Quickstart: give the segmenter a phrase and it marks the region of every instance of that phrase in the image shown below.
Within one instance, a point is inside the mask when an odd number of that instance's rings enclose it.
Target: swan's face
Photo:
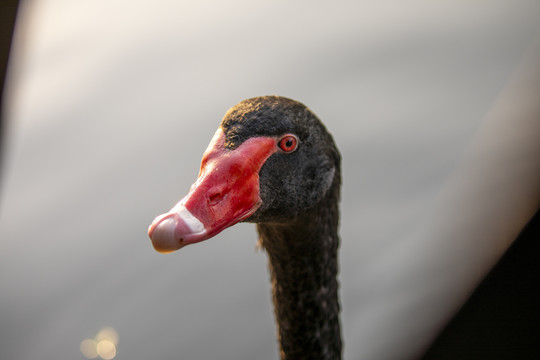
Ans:
[[[317,118],[302,104],[281,97],[264,97],[245,100],[228,111],[203,156],[198,178],[187,195],[168,212],[156,218],[149,229],[149,235],[157,251],[164,252],[174,251],[188,244],[195,243],[212,237],[228,227],[240,221],[261,222],[282,222],[300,215],[304,211],[316,205],[332,185],[339,161],[339,156],[331,138]]]

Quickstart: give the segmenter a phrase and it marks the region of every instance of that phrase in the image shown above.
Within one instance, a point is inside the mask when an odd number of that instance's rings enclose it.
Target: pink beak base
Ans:
[[[154,248],[159,252],[165,253],[174,251],[186,245],[202,241],[211,238],[223,230],[249,217],[257,210],[261,203],[259,191],[259,171],[270,156],[277,151],[277,139],[272,137],[259,137],[249,138],[233,151],[225,148],[225,135],[220,127],[214,136],[203,156],[199,175],[197,181],[193,184],[189,193],[168,212],[157,217],[149,227],[148,234],[152,241]]]

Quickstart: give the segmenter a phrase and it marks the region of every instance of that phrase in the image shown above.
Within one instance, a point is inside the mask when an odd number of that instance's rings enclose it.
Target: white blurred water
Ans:
[[[240,224],[208,241],[165,256],[155,253],[145,232],[154,216],[170,208],[187,190],[196,177],[201,156],[226,110],[244,98],[277,93],[304,102],[326,123],[342,150],[344,172],[341,267],[342,320],[346,359],[410,359],[422,350],[509,243],[508,237],[478,246],[452,238],[452,224],[462,225],[455,217],[446,226],[447,232],[433,240],[440,219],[453,214],[441,204],[455,196],[447,184],[458,183],[453,174],[478,138],[477,132],[538,30],[540,4],[536,1],[376,1],[292,2],[278,1],[91,1],[40,0],[22,2],[10,75],[7,143],[0,199],[0,357],[4,359],[83,359],[78,345],[108,325],[118,331],[117,359],[274,359],[278,357],[265,254],[255,251],[256,235],[253,225]],[[519,215],[514,228],[528,219]]]

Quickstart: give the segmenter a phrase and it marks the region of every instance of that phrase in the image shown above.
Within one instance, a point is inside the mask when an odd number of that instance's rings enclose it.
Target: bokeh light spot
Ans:
[[[117,332],[114,328],[110,327],[105,327],[100,330],[96,336],[96,341],[107,340],[111,342],[115,345],[117,345],[119,337]]]
[[[97,357],[98,356],[97,349],[97,344],[95,340],[91,339],[86,339],[81,342],[80,346],[80,350],[83,355],[87,358],[89,359],[93,359]]]
[[[117,352],[116,346],[118,342],[119,338],[117,331],[111,327],[103,327],[97,334],[93,339],[86,339],[81,342],[80,347],[80,351],[85,357],[89,359],[93,359],[99,357],[104,360],[112,360],[116,356]]]
[[[113,359],[116,355],[116,347],[114,343],[108,340],[102,340],[97,343],[97,352],[100,357],[105,360],[109,360]]]

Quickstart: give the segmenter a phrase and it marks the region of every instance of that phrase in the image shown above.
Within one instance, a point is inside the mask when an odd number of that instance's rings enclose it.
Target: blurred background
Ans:
[[[464,204],[455,200],[449,210],[444,206],[462,185],[459,169],[474,167],[475,141],[505,87],[539,29],[540,4],[537,0],[423,1],[215,1],[29,0],[20,2],[6,93],[0,208],[0,354],[1,359],[277,359],[278,353],[265,254],[255,249],[257,237],[253,224],[239,224],[210,240],[164,256],[154,251],[146,232],[154,217],[171,208],[188,190],[198,173],[200,158],[227,109],[245,98],[272,93],[293,98],[309,106],[331,130],[342,152],[344,179],[342,205],[340,270],[343,333],[346,359],[411,359],[421,354],[507,247],[538,206],[538,193],[507,208],[515,216],[508,221],[496,214],[506,227],[503,236],[486,239],[460,234],[460,219],[444,220]],[[462,217],[478,213],[466,207]],[[526,191],[529,183],[514,186]]]

